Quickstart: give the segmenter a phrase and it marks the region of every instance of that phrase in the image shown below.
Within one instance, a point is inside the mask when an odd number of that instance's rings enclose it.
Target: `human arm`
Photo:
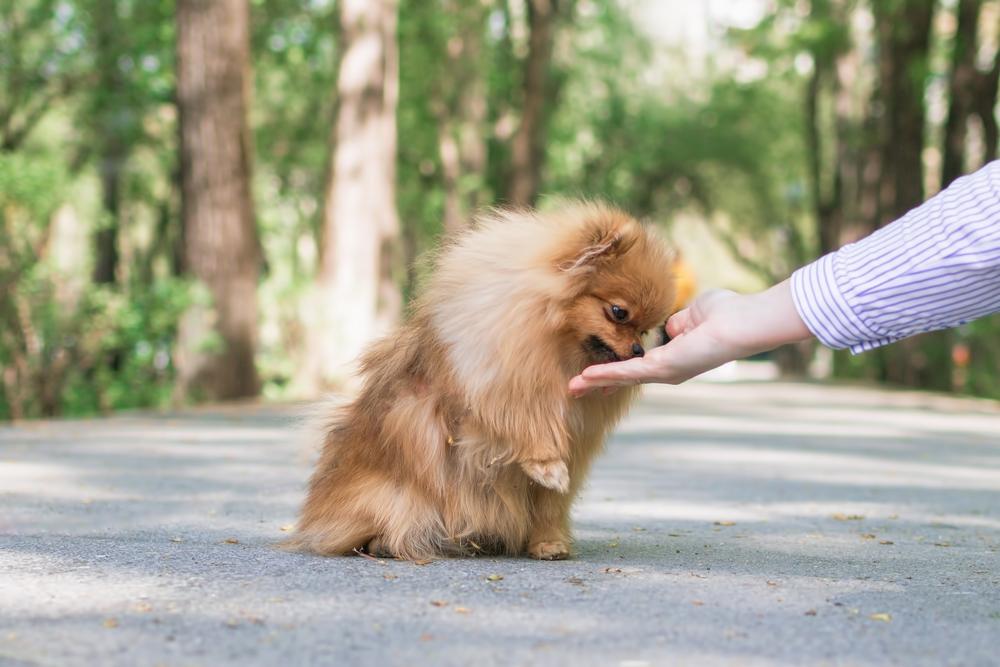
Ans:
[[[667,333],[676,338],[668,344],[648,351],[645,358],[587,368],[569,382],[570,393],[578,396],[596,388],[648,382],[679,383],[723,363],[814,335],[827,347],[861,352],[922,332],[959,325],[1000,309],[1000,162],[993,162],[974,174],[961,179],[897,221],[796,271],[790,279],[760,294],[743,296],[728,292],[709,292],[668,320]]]

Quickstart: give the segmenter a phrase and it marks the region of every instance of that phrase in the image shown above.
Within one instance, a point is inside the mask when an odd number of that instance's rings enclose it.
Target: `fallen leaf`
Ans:
[[[643,527],[637,526],[636,526],[631,529],[635,532],[645,532],[647,529]]]
[[[502,575],[498,574],[491,574],[486,577],[486,581],[487,580],[491,582],[495,582],[503,580],[504,578]]]
[[[394,580],[398,579],[398,576],[394,574],[384,574],[383,577],[386,580]]]
[[[736,525],[735,522],[731,521],[716,521],[715,520],[714,525],[721,526],[732,526]]]
[[[426,633],[420,636],[420,641],[430,641],[434,639],[434,636],[430,634]]]
[[[775,581],[770,581],[769,579],[766,583],[768,586],[775,587],[779,585],[779,583]]]
[[[885,545],[892,545],[895,543],[891,540],[882,540],[878,542],[880,543],[878,544]]]
[[[448,602],[443,600],[431,600],[430,603],[432,606],[439,607],[444,607],[448,605]]]
[[[147,602],[139,602],[133,606],[134,611],[141,613],[146,613],[151,612],[153,608],[152,605]]]
[[[116,618],[112,617],[104,620],[103,623],[103,627],[111,629],[119,627],[119,622]]]
[[[806,616],[817,616],[817,612],[815,609],[811,609],[804,612],[805,617]]]
[[[583,586],[585,582],[579,577],[573,576],[566,579],[567,582],[574,585]]]
[[[280,527],[281,532],[288,532],[294,529],[294,524],[288,524]]]
[[[884,622],[891,622],[892,618],[889,613],[873,613],[868,617],[872,620]]]
[[[865,534],[861,534],[861,538],[865,540],[872,540],[876,539],[876,535],[871,533],[863,533]]]
[[[177,537],[172,537],[171,536],[170,541],[174,543],[180,543],[184,542],[183,538]]]
[[[223,542],[227,544],[239,544],[239,540],[236,538],[229,537],[231,538],[226,538]]]
[[[453,610],[457,613],[464,614],[468,614],[472,612],[469,608],[462,606],[456,606]]]
[[[691,603],[694,606],[703,606],[704,602],[700,600],[692,600]]]
[[[603,571],[610,574],[622,573],[622,569],[620,568],[606,567]]]
[[[932,543],[935,545],[933,546],[942,547],[950,547],[953,545],[949,542],[943,541],[942,542],[938,542]]]
[[[678,533],[668,533],[668,536],[671,537],[681,537],[682,535]]]
[[[432,562],[430,559],[418,559],[420,560],[416,560],[410,561],[415,565],[420,566],[424,566]]]
[[[615,548],[619,547],[619,543],[620,544],[618,540],[614,540],[612,541],[607,543],[608,548]]]
[[[832,519],[839,521],[857,521],[865,519],[864,515],[836,513],[832,515]]]

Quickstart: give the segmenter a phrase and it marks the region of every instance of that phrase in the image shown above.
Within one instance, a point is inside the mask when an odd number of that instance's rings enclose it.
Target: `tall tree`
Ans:
[[[973,111],[976,94],[977,73],[975,63],[977,40],[977,31],[981,2],[977,0],[959,0],[956,32],[953,42],[953,49],[949,85],[949,108],[945,127],[944,146],[942,164],[942,187],[945,187],[964,172],[965,167],[968,120]]]
[[[551,71],[554,40],[559,12],[565,10],[571,0],[526,0],[529,36],[528,51],[523,67],[522,97],[519,124],[511,140],[510,171],[507,199],[510,204],[518,206],[533,206],[539,193],[546,141],[545,128],[549,108],[554,98]]]
[[[447,232],[456,232],[467,225],[470,212],[483,203],[486,160],[485,120],[487,111],[486,84],[484,72],[483,39],[489,6],[482,1],[446,0],[450,29],[445,33],[443,61],[446,69],[438,80],[438,90],[433,106],[438,123],[439,147],[444,195],[444,227]]]
[[[876,21],[876,41],[878,49],[878,100],[882,113],[879,131],[880,162],[878,216],[875,223],[880,227],[901,217],[924,202],[923,159],[925,124],[924,95],[928,72],[928,54],[935,0],[885,0],[872,3]],[[909,386],[948,389],[951,384],[950,334],[945,331],[909,339],[879,352],[882,379]]]
[[[304,389],[314,389],[345,379],[347,365],[356,359],[378,336],[398,319],[402,306],[397,277],[399,227],[395,199],[396,111],[398,95],[398,65],[396,35],[397,7],[395,0],[342,0],[339,4],[341,58],[336,89],[337,105],[329,179],[326,188],[317,289],[318,306],[309,337],[309,374]]]
[[[872,4],[876,20],[876,37],[879,53],[878,74],[882,114],[881,141],[880,226],[887,224],[923,202],[923,159],[925,120],[924,94],[928,72],[928,51],[930,44],[931,26],[936,0],[881,0]]]
[[[122,197],[122,176],[128,151],[126,125],[130,124],[130,113],[123,101],[125,87],[120,62],[123,52],[121,41],[125,32],[120,24],[116,0],[95,0],[92,18],[96,54],[95,61],[98,84],[93,112],[97,127],[96,136],[104,218],[100,222],[94,238],[95,252],[93,279],[95,283],[115,283],[119,255],[118,242]]]
[[[177,92],[180,115],[181,181],[185,265],[188,272],[206,285],[213,299],[212,312],[198,307],[186,315],[181,332],[181,350],[178,361],[181,390],[214,399],[228,399],[255,395],[260,388],[254,361],[257,337],[257,284],[260,267],[260,247],[256,232],[250,186],[251,155],[247,120],[249,85],[248,0],[179,0],[177,7]],[[214,335],[221,339],[221,348],[205,344]]]

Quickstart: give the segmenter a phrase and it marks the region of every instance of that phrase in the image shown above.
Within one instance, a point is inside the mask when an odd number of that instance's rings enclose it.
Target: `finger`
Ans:
[[[580,374],[587,382],[598,383],[602,386],[629,384],[634,384],[649,376],[649,363],[645,357],[637,357],[623,361],[593,365],[586,368]]]
[[[668,336],[672,339],[677,337],[689,329],[692,324],[692,318],[690,308],[685,308],[671,316],[667,321],[665,327]]]

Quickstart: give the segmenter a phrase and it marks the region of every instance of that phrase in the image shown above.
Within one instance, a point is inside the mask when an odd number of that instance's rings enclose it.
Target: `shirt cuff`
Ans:
[[[855,354],[893,342],[898,339],[875,329],[862,318],[851,305],[849,297],[849,287],[843,279],[839,279],[836,264],[837,253],[830,253],[794,272],[791,278],[792,295],[796,310],[807,327],[823,345],[835,349],[849,349]]]

